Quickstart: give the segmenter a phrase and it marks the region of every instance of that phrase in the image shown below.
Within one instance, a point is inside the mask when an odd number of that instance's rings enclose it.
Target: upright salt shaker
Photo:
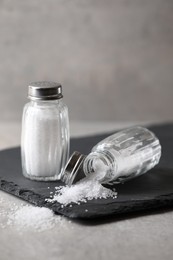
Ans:
[[[101,183],[107,184],[122,183],[143,174],[155,166],[159,162],[161,155],[161,147],[158,138],[152,132],[145,128],[137,126],[123,130],[108,137],[93,147],[90,154],[86,156],[78,152],[74,152],[70,158],[68,162],[62,175],[62,180],[69,186],[74,183],[87,176],[92,174],[97,173],[97,180]]]
[[[63,101],[62,88],[60,84],[53,82],[47,82],[35,82],[30,84],[28,88],[28,97],[31,101],[26,104],[23,111],[21,143],[21,152],[23,175],[28,178],[35,180],[47,181],[60,179],[69,155],[69,128],[68,109]]]

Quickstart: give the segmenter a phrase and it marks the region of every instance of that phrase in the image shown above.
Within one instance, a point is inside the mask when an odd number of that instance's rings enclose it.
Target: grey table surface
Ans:
[[[114,259],[123,260],[130,259],[141,260],[152,259],[163,260],[172,259],[173,251],[173,230],[172,226],[173,220],[173,211],[165,211],[156,212],[155,214],[141,215],[135,215],[128,218],[113,218],[103,222],[95,222],[83,223],[70,221],[64,217],[63,225],[57,225],[52,229],[41,232],[34,232],[30,230],[19,233],[14,225],[2,227],[5,222],[6,218],[0,214],[0,260],[12,259],[17,260],[23,259],[27,260],[32,259],[51,260],[58,259],[62,260],[71,259]],[[133,123],[119,123],[97,122],[93,123],[89,122],[71,122],[71,130],[72,136],[78,136],[109,131],[130,125]],[[20,141],[20,122],[1,122],[0,133],[0,149],[19,145]],[[0,190],[0,209],[8,213],[10,205],[14,204],[20,206],[23,201]]]

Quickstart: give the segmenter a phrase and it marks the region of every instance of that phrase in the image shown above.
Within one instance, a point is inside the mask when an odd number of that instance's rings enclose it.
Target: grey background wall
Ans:
[[[110,120],[114,121],[137,120],[173,120],[173,0],[167,0],[45,0],[32,0],[28,1],[18,0],[0,0],[0,120],[20,120],[23,106],[26,101],[27,86],[30,81],[45,80],[58,81],[62,83],[66,102],[70,109],[71,120]]]

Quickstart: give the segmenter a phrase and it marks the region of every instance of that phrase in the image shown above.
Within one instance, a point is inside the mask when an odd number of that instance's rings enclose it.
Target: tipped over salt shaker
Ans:
[[[69,128],[68,109],[62,100],[63,97],[62,92],[62,88],[60,84],[53,82],[48,82],[44,81],[42,82],[34,82],[29,85],[28,92],[28,97],[31,101],[26,104],[23,111],[21,143],[21,152],[23,175],[28,178],[35,180],[47,181],[60,179],[69,155]]]
[[[95,178],[101,183],[106,184],[113,184],[122,183],[126,181],[141,175],[145,173],[156,165],[157,165],[160,159],[161,155],[161,147],[160,143],[158,139],[154,134],[154,133],[145,128],[137,126],[123,130],[110,136],[103,140],[93,147],[90,154],[86,156],[78,152],[74,152],[70,158],[68,162],[62,175],[62,180],[69,186],[83,178],[92,174],[96,174]]]

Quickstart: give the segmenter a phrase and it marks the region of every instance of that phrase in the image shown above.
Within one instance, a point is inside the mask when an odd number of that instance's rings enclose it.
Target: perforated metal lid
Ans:
[[[30,83],[30,84],[28,88],[28,98],[32,100],[54,100],[59,99],[63,97],[62,92],[62,87],[59,83],[48,81],[42,81],[38,82],[34,82]]]
[[[66,166],[61,178],[62,181],[69,186],[76,183],[77,182],[81,179],[85,177],[87,177],[86,176],[83,171],[83,161],[87,157],[79,152],[75,151],[71,156],[68,161],[66,165]]]

